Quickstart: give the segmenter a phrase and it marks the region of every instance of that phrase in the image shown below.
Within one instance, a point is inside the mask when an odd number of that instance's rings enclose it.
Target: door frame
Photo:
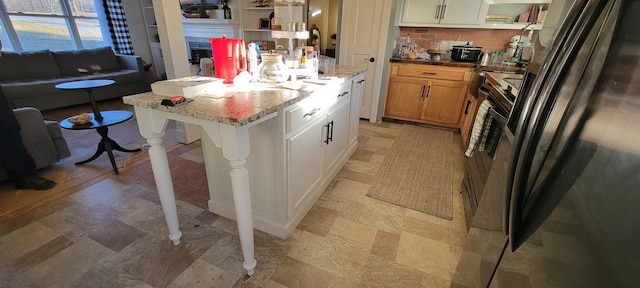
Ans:
[[[382,109],[384,109],[387,81],[385,76],[388,72],[389,61],[386,60],[390,58],[393,48],[393,42],[388,41],[389,34],[392,29],[400,29],[394,26],[394,18],[398,0],[384,0],[382,19],[382,26],[381,33],[378,45],[378,52],[376,56],[376,73],[374,79],[366,79],[373,82],[373,91],[370,91],[372,100],[369,120],[371,122],[381,122],[382,118]],[[351,0],[341,0],[338,18],[338,22],[339,40],[336,46],[337,51],[336,58],[337,62],[341,64],[340,59],[347,59],[347,51],[341,47],[340,42],[346,42],[349,36],[342,32],[342,27],[346,25],[343,15],[349,15],[348,2]]]

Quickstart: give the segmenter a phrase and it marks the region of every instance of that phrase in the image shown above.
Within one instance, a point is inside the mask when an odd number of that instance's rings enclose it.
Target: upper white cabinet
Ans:
[[[451,24],[458,25],[476,25],[481,23],[484,19],[481,14],[482,0],[405,0],[400,2],[399,10],[400,12],[397,23],[398,26],[442,26]]]
[[[519,29],[525,27],[528,23],[520,23],[516,22],[517,16],[531,8],[532,5],[538,5],[544,9],[548,9],[552,0],[399,0],[396,18],[396,26],[425,27],[460,28]],[[506,17],[504,23],[486,20],[489,15],[494,16]],[[543,26],[538,24],[529,29],[539,29]]]

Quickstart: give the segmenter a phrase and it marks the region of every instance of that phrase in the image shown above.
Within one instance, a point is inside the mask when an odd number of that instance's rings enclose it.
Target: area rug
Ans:
[[[375,181],[368,190],[367,196],[377,199],[446,219],[452,219],[453,165],[453,132],[408,124],[404,124],[399,134],[377,173]]]
[[[36,208],[76,192],[84,188],[111,177],[115,175],[106,153],[91,162],[81,165],[75,165],[76,162],[89,158],[96,150],[101,137],[95,130],[70,130],[62,129],[63,136],[67,142],[71,152],[71,156],[38,171],[38,175],[55,181],[57,185],[53,189],[45,191],[27,190],[17,190],[12,183],[0,183],[0,217],[14,218]],[[142,148],[146,143],[146,139],[140,135],[135,117],[120,124],[109,127],[109,137],[125,148],[131,149]],[[120,173],[148,161],[148,153],[144,151],[133,153],[114,151],[114,157]],[[88,104],[42,112],[45,119],[60,121],[67,117],[92,110]],[[165,130],[163,146],[170,150],[183,144],[179,144],[175,135],[175,123],[170,122]],[[102,111],[110,110],[124,110],[133,111],[133,107],[122,103],[120,99],[97,102]]]

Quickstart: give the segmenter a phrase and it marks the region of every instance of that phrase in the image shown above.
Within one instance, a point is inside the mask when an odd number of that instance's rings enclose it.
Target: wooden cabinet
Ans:
[[[424,102],[422,106],[422,111],[420,119],[433,124],[440,124],[444,126],[457,127],[461,112],[461,109],[468,86],[467,84],[453,81],[447,81],[431,80],[427,82],[426,91],[424,95]]]
[[[414,64],[391,63],[385,107],[384,117],[411,121],[453,128],[458,128],[459,123],[465,97],[473,71],[472,68],[464,68]]]
[[[484,19],[480,13],[483,2],[482,0],[403,0],[401,4],[400,14],[398,18],[398,26],[414,26],[433,25],[437,26],[441,24],[480,24]]]

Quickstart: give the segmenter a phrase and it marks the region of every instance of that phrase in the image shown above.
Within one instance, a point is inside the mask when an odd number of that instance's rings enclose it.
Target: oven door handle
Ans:
[[[492,107],[488,109],[488,113],[502,126],[504,126],[507,124],[508,118],[504,116],[499,113]]]

